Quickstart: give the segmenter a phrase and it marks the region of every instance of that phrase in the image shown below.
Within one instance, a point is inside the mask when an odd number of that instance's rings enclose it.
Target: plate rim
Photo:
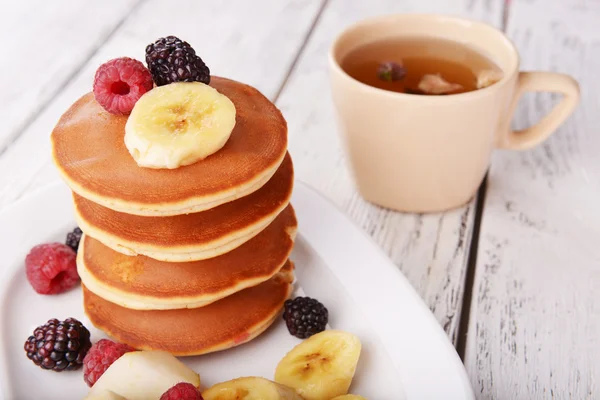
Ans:
[[[343,222],[345,230],[338,225],[335,232],[344,234],[347,241],[351,233],[361,238],[361,243],[355,242],[345,246],[358,250],[356,246],[362,245],[371,255],[375,256],[380,263],[370,265],[378,265],[381,271],[385,270],[396,282],[385,281],[390,286],[397,285],[402,288],[402,293],[413,302],[412,307],[418,310],[420,315],[429,327],[431,332],[437,339],[440,346],[444,349],[448,364],[456,375],[456,380],[451,380],[455,385],[448,387],[441,385],[439,381],[432,385],[430,377],[424,380],[431,385],[423,391],[423,379],[410,379],[411,368],[400,368],[407,381],[402,381],[408,400],[446,398],[471,400],[475,398],[466,370],[455,348],[433,314],[402,272],[389,258],[377,243],[344,212],[334,203],[309,184],[296,180],[292,199],[299,221],[299,231],[303,237],[323,259],[330,270],[343,282],[349,282],[346,272],[336,265],[331,256],[327,256],[327,247],[323,241],[319,241],[317,235],[321,234],[336,223]],[[310,213],[319,213],[319,227],[315,228],[316,224],[305,226],[302,222],[307,220],[307,215],[302,215],[304,211],[298,199],[301,192],[306,197],[311,197],[317,200],[311,203]],[[380,336],[381,340],[388,351],[397,344]],[[375,310],[366,310],[367,315],[372,314]],[[368,280],[368,274],[360,277]],[[389,320],[379,319],[384,323]],[[359,305],[362,302],[355,300]]]

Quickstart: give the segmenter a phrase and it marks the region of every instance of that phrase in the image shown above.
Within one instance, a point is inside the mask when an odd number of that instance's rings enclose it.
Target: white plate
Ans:
[[[294,191],[293,202],[299,221],[299,236],[292,257],[296,265],[296,292],[316,297],[329,308],[331,327],[352,332],[359,336],[363,344],[363,350],[351,391],[374,400],[472,399],[473,395],[461,362],[451,344],[433,316],[404,277],[371,240],[334,206],[304,184],[298,183]],[[70,193],[64,185],[57,183],[44,188],[6,209],[0,216],[0,254],[2,258],[0,289],[0,388],[4,399],[81,399],[88,392],[80,371],[57,373],[38,368],[24,355],[23,344],[34,328],[52,318],[64,319],[71,316],[81,319],[87,327],[92,328],[82,311],[80,289],[56,296],[37,295],[28,284],[24,272],[24,257],[32,246],[43,242],[64,240],[64,236],[75,224],[72,212]],[[288,334],[282,321],[278,320],[266,333],[250,343],[221,353],[182,359],[199,373],[204,386],[241,376],[256,375],[271,378],[278,360],[299,341]],[[93,342],[103,336],[97,329],[91,329]]]

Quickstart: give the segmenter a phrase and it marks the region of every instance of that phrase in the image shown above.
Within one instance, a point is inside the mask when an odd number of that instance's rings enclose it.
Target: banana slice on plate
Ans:
[[[344,395],[336,397],[330,400],[367,400],[367,399],[359,395],[347,394],[348,395]]]
[[[329,400],[341,395],[347,394],[355,373],[361,350],[361,344],[358,338],[350,333],[334,330],[328,330],[312,336],[293,348],[279,363],[275,372],[275,381],[295,389],[305,400]]]
[[[208,85],[198,82],[178,82],[154,88],[146,93],[137,101],[126,123],[124,140],[128,151],[140,167],[173,169],[194,163],[205,158],[221,149],[228,140],[235,125],[236,111],[235,106],[229,98]]]
[[[243,377],[214,385],[202,393],[204,400],[304,400],[294,390],[266,379],[258,377]]]

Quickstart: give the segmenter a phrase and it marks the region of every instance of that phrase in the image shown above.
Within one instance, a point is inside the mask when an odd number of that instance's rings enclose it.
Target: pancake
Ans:
[[[236,124],[227,143],[221,150],[203,160],[191,165],[171,170],[143,168],[138,166],[124,145],[124,127],[128,117],[110,114],[96,102],[92,93],[88,93],[74,103],[60,119],[51,136],[53,159],[61,175],[71,189],[79,195],[111,209],[131,214],[157,216],[175,215],[203,211],[247,195],[257,190],[269,180],[285,156],[287,145],[287,126],[285,120],[276,106],[253,87],[231,80],[213,76],[210,85],[228,97],[236,106]]]
[[[131,257],[114,251],[89,236],[84,235],[79,248],[77,263],[79,275],[87,288],[98,296],[121,306],[131,309],[172,309],[201,307],[249,287],[257,285],[269,279],[281,269],[286,262],[292,249],[297,227],[297,222],[292,207],[288,206],[268,227],[243,245],[221,256],[202,261],[171,263],[156,260],[143,256]]]
[[[288,154],[274,176],[259,190],[245,197],[209,210],[198,213],[165,217],[151,217],[126,214],[106,208],[74,193],[75,212],[79,225],[85,233],[113,249],[127,255],[144,255],[162,261],[179,262],[199,260],[215,257],[230,251],[254,237],[276,218],[279,213],[289,204],[293,187],[293,168],[291,159]]]
[[[292,292],[293,265],[288,262],[281,272],[262,284],[243,290],[202,308],[169,310],[133,310],[122,307],[96,296],[83,285],[84,309],[89,320],[97,327],[116,340],[141,350],[163,350],[178,356],[198,355],[226,349],[250,341],[268,328],[277,317],[285,301]]]

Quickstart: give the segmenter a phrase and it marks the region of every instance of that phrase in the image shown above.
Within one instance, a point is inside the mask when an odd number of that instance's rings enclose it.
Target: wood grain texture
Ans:
[[[4,125],[0,132],[0,154],[29,125],[79,69],[98,49],[139,2],[139,0],[111,0],[103,2],[84,2],[77,0],[58,0],[50,2],[43,0],[2,2],[2,22],[0,26],[0,35],[4,39],[3,48],[0,54],[0,105],[0,119]]]
[[[501,25],[503,6],[502,1],[438,1],[400,0],[357,1],[331,0],[327,5],[303,53],[277,103],[287,118],[290,132],[290,150],[295,163],[297,177],[315,187],[351,216],[386,252],[400,268],[425,300],[453,342],[455,342],[464,292],[464,282],[475,207],[473,202],[462,208],[448,213],[431,215],[418,215],[397,213],[368,204],[357,193],[349,172],[336,130],[327,74],[327,52],[335,36],[346,26],[367,16],[406,12],[429,12],[446,13],[484,20],[497,26]]]
[[[600,63],[600,3],[596,1],[516,0],[512,3],[506,31],[520,50],[524,69],[548,70],[573,74],[581,83],[582,101],[574,116],[547,141],[535,150],[524,152],[497,152],[493,159],[483,215],[466,353],[466,365],[476,392],[481,399],[600,399],[600,339],[600,247],[600,215],[597,210],[600,197],[600,138],[598,132],[600,125],[599,79]],[[518,127],[530,126],[546,113],[557,99],[550,95],[526,96],[521,103],[515,121]]]
[[[24,194],[58,178],[56,171],[50,160],[49,134],[62,113],[79,97],[91,90],[95,71],[100,64],[112,58],[126,56],[144,60],[145,46],[160,37],[172,34],[177,35],[189,41],[209,66],[212,74],[230,77],[253,85],[271,98],[277,93],[289,70],[298,50],[322,5],[321,1],[292,0],[283,2],[234,0],[230,1],[200,2],[193,0],[164,1],[160,0],[145,0],[127,19],[109,39],[80,70],[45,110],[36,117],[28,128],[19,138],[0,158],[0,199],[0,209]],[[61,38],[66,39],[69,34],[69,27],[64,27]]]

